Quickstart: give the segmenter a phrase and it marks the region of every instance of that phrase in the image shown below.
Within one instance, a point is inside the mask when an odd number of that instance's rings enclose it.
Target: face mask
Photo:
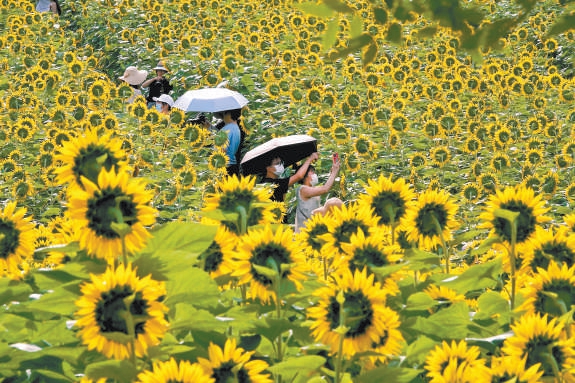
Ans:
[[[318,184],[318,178],[317,174],[313,173],[315,174],[312,174],[311,179],[311,185],[314,186]]]
[[[162,112],[162,104],[160,103],[156,103],[156,108],[158,112]]]
[[[274,174],[279,177],[280,176],[282,175],[285,169],[284,168],[283,164],[277,164],[279,165],[275,165],[275,169]]]

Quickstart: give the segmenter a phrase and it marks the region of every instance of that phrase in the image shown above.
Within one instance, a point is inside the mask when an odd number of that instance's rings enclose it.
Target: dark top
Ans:
[[[158,97],[162,94],[167,94],[173,89],[169,82],[170,81],[163,77],[160,81],[156,80],[151,83],[149,87],[148,95],[146,99],[149,102],[155,102],[152,97]]]
[[[264,178],[261,183],[268,183],[272,184],[277,185],[274,189],[273,194],[271,198],[272,201],[283,202],[286,193],[289,187],[289,178],[280,178],[276,179],[268,178]]]

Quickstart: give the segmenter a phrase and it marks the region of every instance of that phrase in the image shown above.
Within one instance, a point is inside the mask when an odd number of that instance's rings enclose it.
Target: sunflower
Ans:
[[[465,383],[475,382],[480,383],[484,383],[491,382],[489,370],[485,365],[485,361],[480,358],[480,349],[476,346],[468,346],[466,341],[462,340],[458,343],[453,340],[450,344],[445,341],[435,347],[428,355],[424,366],[427,371],[426,377],[430,383],[458,382]]]
[[[103,170],[99,173],[97,185],[83,177],[84,189],[76,189],[71,191],[69,205],[72,217],[81,230],[79,240],[81,248],[100,258],[113,259],[121,255],[123,250],[130,255],[145,247],[146,239],[151,236],[145,227],[155,223],[156,210],[148,205],[152,198],[152,193],[146,190],[143,179],[131,179],[127,172],[117,173],[113,170],[109,171]],[[114,225],[125,224],[129,230],[128,234],[121,235],[115,230]]]
[[[350,270],[342,269],[340,273],[333,274],[333,281],[327,286],[318,289],[313,294],[320,298],[316,305],[312,306],[307,309],[308,316],[313,322],[310,327],[314,338],[318,341],[329,346],[332,353],[341,353],[345,356],[350,357],[357,353],[372,350],[373,345],[381,344],[384,337],[388,336],[387,342],[398,343],[402,342],[401,333],[396,330],[397,319],[392,311],[385,305],[386,293],[379,283],[374,281],[374,274],[368,275],[367,270],[355,270],[354,274]],[[396,319],[389,322],[385,320],[392,317]],[[394,331],[389,331],[391,323]],[[342,327],[347,331],[342,334]],[[344,338],[340,344],[340,336]],[[398,352],[395,346],[393,351]]]
[[[360,229],[365,233],[369,233],[374,228],[378,226],[379,218],[373,214],[368,206],[355,203],[348,206],[344,205],[339,209],[332,210],[331,215],[326,221],[328,228],[328,233],[320,236],[321,240],[325,241],[323,251],[328,254],[340,254],[344,253],[342,243],[350,243],[351,236],[357,233]]]
[[[83,187],[82,176],[93,183],[97,182],[98,176],[101,170],[114,171],[119,174],[125,171],[126,167],[126,157],[124,153],[121,149],[121,141],[111,138],[109,134],[99,137],[96,130],[87,130],[84,135],[63,143],[54,160],[59,161],[63,164],[57,171],[58,177],[58,183],[63,184],[70,183],[75,186]]]
[[[543,215],[549,210],[544,207],[545,203],[542,199],[541,195],[535,196],[535,192],[531,189],[521,185],[513,187],[506,187],[503,191],[497,190],[495,195],[491,195],[487,203],[487,209],[478,216],[483,222],[480,227],[490,229],[490,236],[497,236],[506,243],[510,244],[512,240],[511,236],[512,230],[511,224],[508,220],[496,216],[496,211],[500,209],[508,210],[519,214],[516,220],[517,228],[516,243],[521,246],[531,241],[535,234],[537,225],[550,220],[550,218]]]
[[[277,286],[274,280],[257,270],[254,266],[270,268],[275,271],[281,284],[288,282],[293,283],[298,291],[303,287],[301,281],[305,279],[305,257],[298,245],[293,240],[293,233],[291,229],[280,227],[274,233],[269,225],[260,230],[251,230],[240,238],[236,252],[232,275],[239,277],[239,285],[250,283],[250,290],[252,298],[258,298],[264,303],[268,303],[271,297],[278,304],[276,293],[282,286]]]
[[[442,167],[448,164],[451,158],[451,153],[448,147],[444,145],[439,145],[441,146],[434,147],[430,152],[430,157],[434,165],[441,167]]]
[[[408,232],[408,240],[412,242],[417,242],[422,248],[430,250],[441,244],[452,239],[452,230],[459,226],[455,218],[457,207],[452,201],[451,196],[446,192],[439,190],[428,189],[417,198],[414,208],[409,210],[405,220],[405,228]]]
[[[529,383],[539,383],[544,371],[539,370],[540,364],[537,363],[526,369],[526,357],[519,360],[515,358],[507,356],[500,356],[491,358],[491,382],[506,382]]]
[[[273,383],[270,375],[263,372],[269,367],[265,361],[253,358],[254,351],[247,352],[243,348],[237,347],[235,338],[228,338],[223,349],[211,342],[208,348],[209,359],[202,358],[198,358],[198,362],[204,369],[209,376],[214,379],[214,383],[225,383],[231,381],[241,383]]]
[[[373,209],[374,214],[379,220],[378,225],[401,225],[407,216],[407,212],[412,205],[415,194],[405,180],[400,178],[394,181],[391,180],[392,176],[388,178],[381,175],[376,182],[368,178],[368,186],[366,187],[365,194],[360,195],[360,204],[365,204],[368,208]]]
[[[237,236],[231,232],[225,227],[225,226],[220,225],[217,230],[215,237],[210,245],[200,256],[201,267],[204,271],[208,272],[213,279],[230,274],[233,270],[233,266],[231,260],[234,254],[235,245],[238,240]]]
[[[217,150],[216,150],[209,156],[208,161],[208,166],[210,170],[215,171],[220,171],[225,172],[225,169],[227,164],[228,158],[226,154],[223,150],[219,149]]]
[[[80,328],[79,335],[82,339],[82,343],[87,346],[89,350],[96,350],[107,357],[122,360],[130,358],[133,353],[139,357],[144,356],[150,346],[158,345],[169,325],[164,317],[169,309],[161,302],[166,293],[164,283],[153,280],[150,276],[140,278],[129,263],[126,267],[123,263],[115,269],[108,268],[104,274],[98,275],[91,274],[91,282],[83,284],[81,288],[82,295],[75,303],[78,308],[76,326]]]
[[[152,371],[145,371],[139,374],[137,382],[140,383],[168,383],[172,382],[187,383],[214,383],[215,379],[211,377],[199,363],[192,364],[188,361],[182,360],[178,363],[173,357],[165,362],[154,362]]]
[[[461,191],[461,196],[468,202],[472,202],[470,203],[476,202],[479,198],[481,194],[481,190],[480,186],[476,183],[472,182],[467,182],[469,183],[464,184]]]
[[[564,325],[556,318],[548,320],[548,314],[542,315],[535,313],[522,315],[518,321],[511,325],[511,329],[515,335],[506,339],[503,344],[502,349],[503,354],[513,357],[518,362],[522,359],[526,358],[525,368],[529,368],[540,363],[541,365],[540,369],[544,371],[543,376],[554,376],[552,363],[566,370],[572,369],[575,364],[575,339],[564,336]]]
[[[19,271],[18,266],[25,260],[31,258],[34,251],[34,243],[35,239],[34,224],[31,223],[31,218],[23,216],[27,213],[25,208],[16,208],[16,202],[8,202],[0,212],[0,275],[9,275],[15,277],[19,276]]]
[[[432,312],[436,312],[441,309],[450,307],[454,303],[465,301],[465,296],[457,293],[456,291],[450,288],[433,284],[426,288],[423,292],[436,301],[436,306],[432,309],[429,310]]]

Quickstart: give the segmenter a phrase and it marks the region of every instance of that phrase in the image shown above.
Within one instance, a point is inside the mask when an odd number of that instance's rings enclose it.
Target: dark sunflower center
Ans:
[[[416,227],[421,235],[429,237],[437,236],[441,233],[440,229],[442,230],[446,228],[448,214],[443,205],[432,202],[425,205],[419,211],[416,220]],[[439,228],[436,226],[435,219],[439,224]]]
[[[542,244],[541,249],[534,250],[534,257],[531,264],[532,269],[535,273],[538,267],[546,269],[548,268],[551,259],[552,259],[559,263],[563,263],[570,267],[574,264],[575,254],[565,243],[556,243],[550,242]]]
[[[248,209],[252,201],[254,196],[250,190],[243,190],[235,190],[222,193],[220,197],[219,205],[219,209],[226,211],[235,211],[236,206],[240,205]]]
[[[520,213],[517,219],[517,234],[516,243],[521,243],[527,240],[531,234],[535,231],[536,223],[536,218],[533,214],[532,208],[528,206],[521,201],[509,201],[509,202],[501,204],[501,209],[504,209]],[[495,218],[493,222],[496,234],[497,234],[505,240],[509,242],[511,241],[511,225],[508,220],[501,218]]]
[[[322,241],[318,239],[320,235],[325,234],[329,231],[326,224],[320,223],[312,227],[308,232],[307,243],[313,250],[320,251],[322,247]]]
[[[372,348],[380,347],[381,346],[385,346],[389,338],[389,332],[386,330],[384,330],[382,335],[380,337],[378,342],[372,342]]]
[[[373,246],[369,245],[363,248],[359,248],[355,249],[351,262],[349,263],[351,272],[353,272],[357,269],[363,269],[364,266],[373,267],[381,267],[389,264],[386,255],[380,250]]]
[[[546,361],[547,359],[544,355],[549,353],[549,346],[556,341],[543,335],[538,335],[528,341],[525,347],[523,356],[527,353],[527,359],[525,369],[527,369],[537,363],[541,363],[542,364],[541,368],[545,371],[544,376],[553,376],[553,367]],[[557,364],[557,366],[561,366],[565,360],[564,355],[560,347],[552,346],[551,349],[551,353]]]
[[[287,264],[291,263],[290,254],[286,248],[281,245],[274,243],[266,243],[258,246],[253,250],[250,262],[255,265],[279,269],[282,264]],[[273,281],[264,275],[260,274],[253,267],[251,270],[252,277],[261,284],[267,286],[271,285]],[[289,270],[281,272],[281,278],[284,279],[290,274]]]
[[[372,324],[374,312],[370,300],[360,291],[348,291],[344,293],[345,299],[344,303],[345,319],[345,326],[349,328],[346,337],[349,338],[359,337],[367,332]],[[340,324],[340,314],[341,306],[337,301],[336,296],[331,296],[328,307],[327,320],[330,325],[330,329],[335,330]]]
[[[374,196],[371,205],[374,209],[376,214],[379,218],[379,224],[391,225],[392,221],[396,223],[402,218],[406,210],[406,201],[402,199],[400,193],[388,191],[381,191],[378,195]]]
[[[553,317],[559,317],[564,314],[562,308],[568,310],[575,302],[575,286],[571,285],[568,280],[554,280],[549,283],[547,283],[543,286],[542,290],[538,292],[534,304],[536,313],[547,313]],[[549,292],[557,294],[557,298],[553,298],[543,292],[549,293]]]
[[[94,197],[90,198],[87,203],[88,207],[86,217],[89,222],[88,226],[99,236],[111,239],[120,238],[119,234],[111,228],[111,223],[120,223],[120,219],[125,223],[131,226],[137,222],[137,213],[136,204],[132,201],[132,197],[127,195],[119,188],[106,188],[95,193]]]
[[[0,219],[0,234],[4,236],[0,241],[0,258],[6,260],[10,255],[14,254],[19,245],[20,232],[12,221]]]
[[[108,172],[115,166],[114,170],[118,171],[117,167],[118,161],[112,152],[105,147],[99,145],[91,144],[84,148],[80,149],[78,156],[76,156],[74,166],[72,169],[76,177],[76,181],[81,185],[81,175],[87,178],[96,184],[101,169],[105,168]]]
[[[221,364],[220,367],[213,369],[212,378],[215,378],[215,383],[251,383],[252,381],[249,376],[248,372],[244,368],[240,368],[237,372],[234,371],[235,363],[232,361],[228,361]]]
[[[336,241],[336,247],[342,252],[341,243],[349,243],[352,234],[357,233],[359,228],[361,228],[365,234],[369,231],[369,227],[361,221],[357,219],[351,219],[343,222],[336,230],[334,234]]]
[[[223,255],[221,251],[221,247],[216,242],[212,242],[212,243],[209,247],[205,252],[204,271],[209,272],[215,272],[221,264],[223,259]]]
[[[118,286],[109,291],[101,293],[100,299],[96,305],[95,316],[96,321],[102,333],[119,332],[129,335],[128,327],[125,320],[122,315],[127,309],[124,299],[135,293],[130,286]],[[147,315],[148,303],[142,297],[141,292],[136,292],[135,297],[131,303],[128,311],[134,316],[142,316]],[[145,333],[144,326],[146,321],[136,321],[134,331],[136,335]]]

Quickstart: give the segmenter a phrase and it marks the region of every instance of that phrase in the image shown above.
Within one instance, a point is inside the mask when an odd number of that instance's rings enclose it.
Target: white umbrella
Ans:
[[[241,166],[243,174],[253,174],[264,173],[266,168],[274,157],[280,157],[286,167],[291,165],[317,151],[317,140],[313,137],[306,135],[293,135],[274,138],[256,147],[245,154],[241,161]]]
[[[241,93],[225,88],[206,88],[202,89],[192,90],[186,92],[176,100],[173,107],[180,109],[186,112],[216,112],[229,110],[240,109],[248,103],[248,101]]]

